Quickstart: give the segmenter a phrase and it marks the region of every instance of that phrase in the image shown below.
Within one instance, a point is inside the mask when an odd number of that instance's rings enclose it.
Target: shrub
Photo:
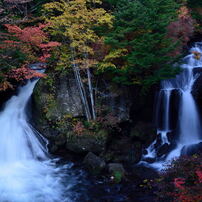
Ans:
[[[196,156],[188,157],[182,157],[179,159],[175,160],[168,165],[167,169],[162,172],[161,178],[156,181],[158,186],[159,190],[157,194],[160,201],[163,200],[169,201],[188,202],[201,202],[202,200],[202,155],[198,156],[194,155]]]

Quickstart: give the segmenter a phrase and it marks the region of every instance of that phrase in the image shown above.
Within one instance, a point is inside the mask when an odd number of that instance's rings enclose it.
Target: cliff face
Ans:
[[[49,139],[49,151],[56,154],[62,150],[65,154],[70,151],[76,154],[85,154],[88,152],[92,152],[103,157],[106,161],[113,162],[138,162],[141,158],[143,146],[150,144],[155,135],[155,130],[152,124],[152,118],[154,99],[155,93],[148,93],[148,95],[140,96],[138,89],[122,87],[99,80],[97,87],[97,92],[95,98],[97,105],[97,111],[104,111],[101,118],[100,114],[98,119],[104,125],[100,125],[100,123],[92,122],[90,126],[86,123],[82,104],[78,89],[74,78],[71,73],[59,75],[53,75],[49,70],[47,79],[41,79],[35,89],[33,96],[33,115],[33,119],[35,122],[35,126],[43,135]],[[79,134],[75,132],[76,123],[80,121],[87,125],[88,130],[82,130]]]

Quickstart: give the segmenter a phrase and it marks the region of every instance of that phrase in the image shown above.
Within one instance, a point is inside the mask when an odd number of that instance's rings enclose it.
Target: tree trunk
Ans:
[[[79,91],[82,102],[84,109],[87,120],[90,121],[92,118],[91,113],[89,107],[88,101],[86,93],[85,88],[82,81],[80,73],[79,68],[76,64],[73,63],[73,69],[76,81]],[[72,50],[72,61],[74,61],[74,50]]]
[[[95,105],[94,99],[93,92],[91,77],[90,69],[88,67],[87,70],[88,84],[89,90],[91,103],[91,107],[93,120],[97,119],[96,118]]]

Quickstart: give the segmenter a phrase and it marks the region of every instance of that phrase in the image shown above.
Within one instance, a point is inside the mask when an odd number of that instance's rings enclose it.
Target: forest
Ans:
[[[202,202],[202,129],[201,125],[202,103],[202,26],[202,1],[198,0],[0,0],[0,125],[2,129],[0,133],[0,185],[0,201],[17,202],[26,202],[37,201],[41,202],[74,201],[83,202],[87,201],[104,202],[157,201]],[[16,184],[11,190],[12,183]],[[5,172],[6,168],[12,171]]]

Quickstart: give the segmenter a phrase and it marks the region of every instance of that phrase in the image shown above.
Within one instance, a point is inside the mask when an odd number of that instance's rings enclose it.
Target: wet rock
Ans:
[[[149,152],[145,149],[143,149],[142,153],[143,155],[147,155],[148,153]]]
[[[198,155],[202,153],[202,142],[201,142],[197,144],[188,145],[190,146],[185,146],[182,148],[181,155],[187,155],[192,156],[190,155],[198,154]]]
[[[156,144],[154,146],[156,149],[161,146],[162,143],[161,134],[158,134],[156,140]]]
[[[83,162],[85,166],[87,169],[88,170],[93,174],[98,174],[104,169],[106,165],[105,161],[91,152],[89,152],[85,157]]]
[[[173,142],[175,138],[174,132],[169,132],[168,131],[167,136],[169,142]]]
[[[49,139],[48,146],[48,151],[52,154],[56,154],[59,149],[65,146],[66,140],[66,139],[65,135],[61,134],[57,134],[59,135],[52,135],[47,137],[45,137]]]
[[[198,107],[201,113],[202,113],[202,74],[201,70],[202,68],[196,68],[198,69],[193,70],[197,72],[198,76],[198,77],[194,84],[192,88],[192,93],[194,98],[198,105]]]
[[[154,158],[144,158],[144,162],[145,161],[149,163],[153,163],[157,160]]]
[[[115,183],[120,183],[124,177],[126,173],[126,172],[122,164],[116,163],[110,163],[108,166],[108,170],[111,175],[112,175],[111,177],[111,181]]]
[[[166,143],[160,147],[157,152],[157,156],[160,157],[163,155],[168,153],[170,148],[169,144]]]
[[[193,71],[194,75],[197,74],[198,74],[202,73],[202,68],[200,67],[196,67],[198,68],[194,68]]]
[[[201,53],[197,51],[192,51],[193,56],[196,60],[200,60],[201,57]]]
[[[108,165],[108,169],[109,173],[113,174],[114,173],[118,172],[119,173],[123,176],[125,175],[125,170],[122,164],[118,163],[111,163]]]
[[[48,145],[48,149],[49,153],[53,154],[56,153],[57,149],[58,151],[58,146],[54,144],[50,143]]]
[[[179,114],[180,100],[181,100],[180,98],[181,94],[180,90],[176,89],[174,90],[172,90],[170,100],[170,129],[172,130],[176,130],[178,121]]]

